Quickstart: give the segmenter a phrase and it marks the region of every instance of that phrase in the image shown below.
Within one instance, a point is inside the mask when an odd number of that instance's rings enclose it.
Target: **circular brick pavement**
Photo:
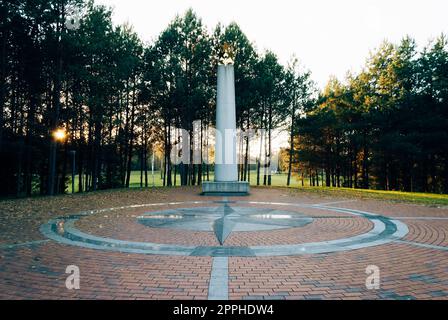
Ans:
[[[380,245],[403,238],[408,232],[407,226],[400,221],[368,212],[320,205],[305,205],[293,203],[244,201],[230,202],[225,199],[221,201],[205,201],[170,203],[162,203],[147,205],[134,205],[80,213],[75,215],[53,219],[41,227],[41,232],[47,237],[60,243],[101,250],[125,252],[131,253],[222,257],[235,256],[286,256],[346,251]],[[75,226],[81,219],[99,215],[103,218],[96,222],[90,221],[87,226],[94,224],[103,229],[103,223],[108,226],[109,234],[123,234],[119,230],[122,224],[126,226],[125,233],[136,235],[153,235],[158,242],[124,240],[84,232]],[[304,226],[312,226],[315,219],[322,222],[314,224],[323,229],[311,234],[319,235],[337,233],[339,224],[353,226],[347,235],[331,240],[327,239],[318,241],[294,241],[294,235],[299,234]],[[275,233],[286,229],[294,231],[285,236],[293,239],[280,244],[267,244],[244,240],[245,238],[258,239],[250,234],[258,235],[269,231],[268,239],[275,238]],[[108,216],[121,210],[140,209],[147,207],[163,207],[176,206],[176,208],[146,212],[142,215],[128,215],[125,221]],[[340,214],[333,217],[323,216],[311,216],[295,211],[288,211],[269,208],[269,206],[298,209],[302,208],[324,210]],[[368,222],[371,228],[359,234],[359,224],[350,222],[352,217]],[[168,234],[169,241],[164,242],[162,235],[168,230],[181,233],[170,239],[173,234]],[[175,239],[190,239],[195,245],[186,244]],[[329,225],[325,231],[325,222]],[[187,205],[194,205],[190,209]],[[229,243],[225,243],[229,236]]]
[[[213,231],[201,231],[147,227],[137,222],[137,217],[145,213],[162,211],[167,209],[218,206],[222,205],[223,198],[205,198],[198,196],[199,190],[187,188],[86,194],[82,196],[4,201],[0,203],[0,299],[211,299],[219,297],[225,299],[448,299],[448,257],[447,236],[448,210],[414,205],[373,200],[352,200],[324,197],[314,194],[291,192],[286,189],[255,189],[249,198],[232,198],[237,202],[229,205],[290,211],[311,217],[314,221],[301,227],[275,230],[232,232],[221,246]],[[296,245],[314,242],[326,242],[359,236],[372,231],[379,220],[386,226],[390,220],[408,226],[409,231],[404,237],[383,244],[369,239],[371,246],[345,248],[348,250],[325,253],[275,256],[179,256],[162,254],[143,254],[76,246],[48,239],[38,229],[50,219],[57,221],[90,207],[95,211],[84,211],[82,217],[72,226],[86,234],[132,242],[153,242],[157,244],[193,247],[265,247]],[[68,265],[80,266],[81,274],[81,290],[67,290],[65,283],[67,276],[65,270]],[[375,264],[381,271],[381,289],[371,290],[366,287],[366,268]],[[107,207],[115,207],[115,210],[101,210]]]

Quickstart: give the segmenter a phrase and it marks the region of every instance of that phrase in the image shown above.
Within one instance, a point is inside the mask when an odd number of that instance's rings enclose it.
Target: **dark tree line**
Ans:
[[[294,149],[296,168],[304,171],[311,180],[312,186],[322,184],[328,186],[357,188],[448,193],[448,48],[446,36],[442,35],[427,46],[422,52],[418,52],[414,40],[406,37],[398,46],[386,42],[370,56],[364,68],[359,74],[349,76],[345,84],[332,78],[315,103],[304,110],[306,115],[297,121],[298,131],[294,138],[298,147]]]
[[[76,185],[79,192],[130,186],[131,171],[140,170],[140,186],[148,186],[148,166],[154,153],[165,185],[197,185],[209,178],[213,166],[208,160],[213,158],[211,128],[214,123],[214,112],[217,63],[223,55],[223,44],[235,47],[235,61],[238,125],[244,131],[269,127],[263,141],[265,152],[258,157],[258,183],[270,184],[269,163],[272,147],[271,131],[285,121],[287,98],[285,94],[286,72],[272,52],[258,54],[249,40],[235,23],[225,27],[219,25],[210,34],[192,10],[175,18],[153,43],[144,45],[129,25],[116,26],[112,25],[110,9],[84,0],[7,0],[0,3],[1,74],[0,111],[1,195],[22,196],[63,193],[67,191],[71,170],[76,168]],[[242,163],[239,167],[241,179],[250,179],[249,137],[241,140]],[[173,153],[183,160],[179,163],[171,161]],[[66,133],[59,138],[54,134],[58,130]],[[199,148],[199,161],[193,161]]]
[[[274,135],[282,130],[290,136],[290,147],[285,154],[288,186],[293,178],[309,178],[312,185],[322,185],[421,191],[448,192],[447,116],[447,47],[445,38],[441,37],[419,54],[412,39],[406,39],[398,46],[386,43],[370,59],[362,72],[348,78],[345,85],[333,79],[318,98],[309,73],[301,70],[295,57],[287,66],[282,66],[273,52],[258,52],[236,23],[226,26],[218,25],[210,33],[192,9],[174,19],[152,43],[144,44],[129,25],[113,26],[110,9],[86,0],[3,0],[0,4],[0,196],[30,196],[34,194],[57,194],[67,192],[72,169],[76,169],[76,188],[79,192],[131,187],[131,172],[140,170],[140,187],[149,187],[148,171],[153,156],[165,186],[198,185],[211,178],[213,171],[213,135],[217,65],[224,54],[223,45],[234,48],[237,124],[243,134],[239,138],[239,179],[270,186]],[[248,132],[256,132],[256,142],[251,141]]]

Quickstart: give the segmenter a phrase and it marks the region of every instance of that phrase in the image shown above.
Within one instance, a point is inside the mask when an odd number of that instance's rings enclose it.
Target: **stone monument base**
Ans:
[[[249,182],[239,181],[235,182],[202,182],[202,195],[228,196],[241,196],[248,195],[250,190]]]

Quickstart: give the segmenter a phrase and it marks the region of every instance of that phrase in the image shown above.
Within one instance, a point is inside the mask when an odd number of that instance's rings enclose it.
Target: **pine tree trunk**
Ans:
[[[143,188],[143,184],[144,170],[144,156],[143,145],[140,149],[140,188]]]
[[[165,150],[166,173],[167,177],[166,178],[166,185],[169,187],[173,186],[172,185],[172,177],[171,162],[170,158],[171,154],[171,146],[172,148],[171,141],[171,126],[169,121],[168,123],[167,136]]]
[[[259,156],[257,162],[257,186],[261,185],[260,184],[261,166],[261,162],[262,154],[263,144],[264,132],[262,132],[262,134],[260,136],[260,145]]]
[[[53,116],[51,128],[55,130],[59,124],[60,102],[60,96],[62,76],[63,61],[62,60],[62,40],[59,38],[62,38],[63,21],[62,21],[64,14],[64,8],[62,4],[58,4],[58,17],[63,16],[58,19],[57,25],[57,29],[56,33],[58,38],[57,43],[56,53],[57,69],[55,76],[54,82],[53,97]],[[54,195],[55,191],[56,165],[56,161],[57,145],[50,133],[50,149],[49,172],[48,195]]]
[[[8,32],[5,27],[1,32],[1,42],[0,47],[1,45],[0,52],[1,56],[0,57],[0,157],[3,149],[3,139],[4,117],[5,100],[6,92],[6,77],[7,73],[6,68],[7,68],[6,59],[6,54],[7,42]],[[0,172],[4,169],[0,168]]]
[[[148,188],[148,140],[146,136],[146,132],[145,130],[145,134],[144,151],[144,167],[145,183],[145,187]]]
[[[249,181],[248,178],[248,171],[250,170],[249,165],[249,145],[250,141],[249,132],[250,128],[249,117],[248,115],[247,122],[247,134],[245,139],[246,141],[245,149],[244,162],[244,172],[243,181]]]
[[[290,185],[292,170],[292,164],[294,148],[294,128],[295,118],[296,106],[296,102],[295,93],[294,95],[294,99],[292,105],[291,117],[290,136],[290,143],[289,162],[288,167],[287,182],[287,186],[291,186]]]

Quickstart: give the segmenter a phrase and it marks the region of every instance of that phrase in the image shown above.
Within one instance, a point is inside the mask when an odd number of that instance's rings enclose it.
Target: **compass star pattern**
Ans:
[[[124,206],[84,212],[68,216],[52,219],[40,227],[40,232],[48,238],[63,244],[108,251],[147,254],[187,256],[238,257],[263,256],[290,256],[347,251],[381,245],[396,241],[406,236],[408,229],[406,225],[399,220],[369,212],[338,207],[330,207],[328,203],[308,205],[299,203],[243,201],[224,201],[202,201],[159,203]],[[372,228],[364,233],[336,239],[313,242],[280,244],[276,245],[225,245],[226,240],[232,232],[241,231],[255,231],[274,230],[301,227],[313,221],[314,216],[303,215],[302,211],[297,212],[295,208],[313,209],[336,212],[357,217],[362,217],[370,221]],[[115,239],[111,237],[106,237],[84,232],[76,227],[77,222],[93,215],[109,212],[147,207],[159,207],[165,205],[171,208],[167,210],[145,212],[136,217],[132,217],[133,221],[149,227],[148,234],[154,229],[189,230],[198,231],[215,235],[218,245],[191,245],[146,241],[135,241]],[[267,206],[274,206],[291,207],[292,211],[280,211]],[[175,206],[185,205],[187,207],[172,208]],[[190,207],[199,204],[205,207]]]
[[[216,207],[182,208],[146,213],[138,217],[138,222],[146,226],[156,228],[182,229],[196,231],[213,231],[219,243],[224,246],[225,241],[232,232],[245,231],[261,231],[301,227],[313,222],[312,218],[296,212],[285,211],[266,208],[243,207],[233,206],[225,202],[222,206]]]

